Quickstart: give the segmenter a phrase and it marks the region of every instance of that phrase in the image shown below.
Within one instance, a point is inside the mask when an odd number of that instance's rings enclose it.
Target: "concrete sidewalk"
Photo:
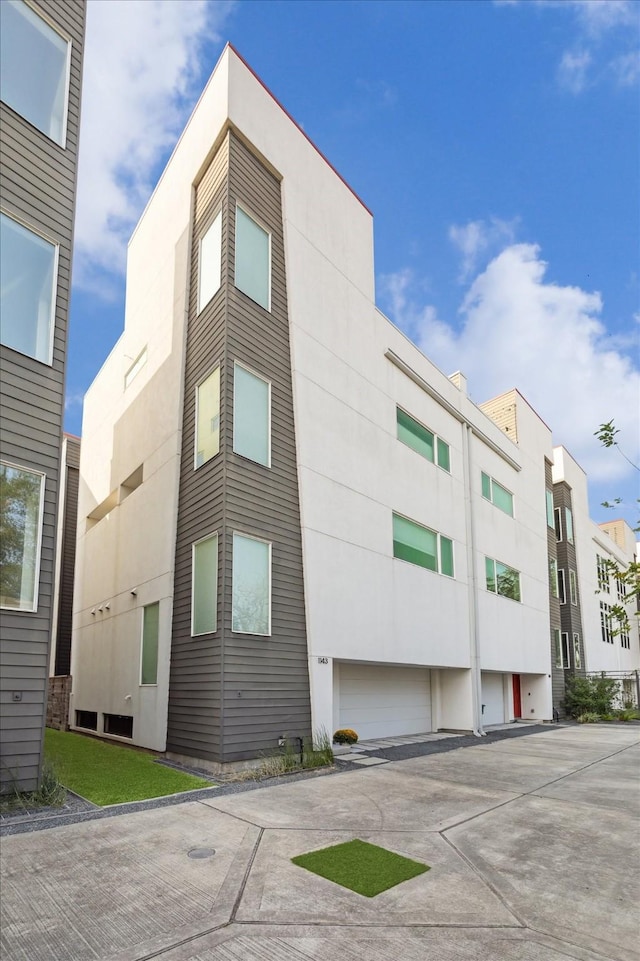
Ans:
[[[596,725],[563,728],[349,772],[176,805],[8,837],[2,841],[2,961],[143,961],[310,961],[560,961],[564,959],[635,961],[640,958],[638,859],[640,846],[640,728]],[[431,870],[370,900],[291,864],[294,855],[358,837],[430,864]]]

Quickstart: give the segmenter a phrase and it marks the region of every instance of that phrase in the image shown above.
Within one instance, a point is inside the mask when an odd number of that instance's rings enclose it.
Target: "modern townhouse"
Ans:
[[[350,726],[363,738],[445,729],[474,730],[515,717],[547,721],[552,715],[549,640],[549,571],[545,510],[545,462],[553,458],[549,431],[526,406],[519,443],[469,400],[463,375],[444,376],[375,306],[372,215],[231,46],[227,45],[129,243],[124,332],[86,395],[81,458],[72,669],[71,725],[209,765],[243,763],[276,747],[279,738]]]
[[[2,410],[0,446],[1,522],[0,624],[2,663],[0,686],[0,782],[3,789],[31,790],[38,787],[46,705],[54,587],[54,569],[72,247],[85,12],[85,1],[3,0],[0,6],[0,123],[3,131],[0,147],[0,255],[1,289],[0,402]]]
[[[637,697],[635,672],[640,671],[640,647],[637,618],[633,607],[628,606],[629,628],[623,630],[612,615],[612,607],[625,604],[624,587],[613,574],[613,569],[626,570],[635,559],[636,551],[635,535],[627,523],[619,519],[598,525],[589,518],[587,492],[587,479],[583,470],[563,447],[555,447],[554,452],[553,478],[554,485],[555,521],[562,589],[563,623],[563,647],[567,656],[566,668],[575,667],[588,673],[603,672],[618,677],[634,701]]]

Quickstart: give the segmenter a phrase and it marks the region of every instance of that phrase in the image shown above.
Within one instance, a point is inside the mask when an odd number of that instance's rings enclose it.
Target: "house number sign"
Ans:
[[[318,657],[317,660],[319,664],[327,664],[330,662],[329,661],[328,657]]]

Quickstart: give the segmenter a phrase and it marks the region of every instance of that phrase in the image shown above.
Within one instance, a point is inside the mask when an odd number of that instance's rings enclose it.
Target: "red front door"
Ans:
[[[513,702],[514,718],[521,718],[522,714],[521,701],[521,693],[520,674],[512,674],[513,694]]]

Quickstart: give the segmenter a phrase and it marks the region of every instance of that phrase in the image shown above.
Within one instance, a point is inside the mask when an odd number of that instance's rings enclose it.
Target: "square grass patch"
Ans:
[[[414,861],[396,853],[358,839],[291,858],[293,863],[346,888],[366,897],[373,897],[386,890],[430,870],[428,865]]]

